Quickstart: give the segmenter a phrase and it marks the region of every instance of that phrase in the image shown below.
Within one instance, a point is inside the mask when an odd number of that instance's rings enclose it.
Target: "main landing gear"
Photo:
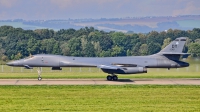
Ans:
[[[38,80],[41,81],[42,80],[41,73],[41,67],[38,67],[37,71],[38,73]]]
[[[118,80],[118,79],[117,75],[113,74],[109,75],[107,77],[108,82],[109,81],[113,81],[111,80],[116,81]]]

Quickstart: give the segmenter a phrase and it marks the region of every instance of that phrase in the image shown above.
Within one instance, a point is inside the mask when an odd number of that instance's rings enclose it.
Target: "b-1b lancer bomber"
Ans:
[[[100,68],[103,72],[108,73],[107,80],[111,81],[112,80],[116,81],[118,78],[116,74],[132,74],[143,73],[147,73],[147,68],[169,68],[167,69],[174,68],[187,67],[190,65],[187,63],[179,60],[182,54],[183,55],[190,55],[186,53],[182,53],[183,48],[185,44],[187,38],[185,37],[180,37],[178,38],[177,38],[173,41],[167,46],[159,52],[155,54],[146,56],[142,56],[112,57],[78,57],[68,56],[54,55],[44,54],[32,55],[27,58],[22,59],[14,61],[7,63],[7,65],[12,66],[20,67],[24,67],[27,69],[31,69],[34,67],[38,67],[38,80],[42,80],[41,73],[41,67],[52,67],[52,70],[62,70],[61,66],[62,67],[96,67]]]

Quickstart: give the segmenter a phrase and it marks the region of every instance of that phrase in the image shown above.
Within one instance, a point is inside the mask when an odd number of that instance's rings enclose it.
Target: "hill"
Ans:
[[[135,17],[119,18],[115,18],[87,19],[78,19],[58,20],[36,20],[32,21],[19,19],[13,20],[1,20],[0,22],[0,26],[7,25],[9,25],[15,27],[19,27],[25,29],[29,29],[33,30],[38,29],[42,29],[46,28],[55,30],[64,29],[70,29],[68,28],[78,29],[86,27],[93,27],[99,30],[110,31],[116,31],[127,32],[129,31],[137,33],[147,33],[153,31],[151,30],[158,31],[163,31],[171,28],[172,29],[187,30],[191,30],[194,28],[200,28],[200,15],[185,15],[183,16],[176,16],[152,17]]]

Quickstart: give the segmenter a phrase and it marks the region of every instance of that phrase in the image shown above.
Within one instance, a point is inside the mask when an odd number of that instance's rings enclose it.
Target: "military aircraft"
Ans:
[[[187,63],[179,60],[182,55],[190,55],[187,53],[182,53],[187,37],[180,37],[178,38],[177,38],[173,41],[167,46],[159,52],[155,54],[146,56],[140,56],[108,57],[76,57],[68,56],[54,55],[44,54],[32,55],[27,58],[22,59],[14,61],[7,63],[7,65],[11,66],[20,67],[24,67],[27,69],[33,69],[33,67],[38,67],[37,72],[38,70],[38,80],[42,80],[41,73],[41,67],[52,67],[52,70],[62,70],[61,66],[62,67],[96,67],[100,68],[103,72],[108,73],[107,80],[109,81],[114,80],[114,81],[118,80],[118,78],[116,74],[132,74],[143,73],[147,73],[147,68],[169,68],[167,69],[174,68],[187,67],[190,65]]]

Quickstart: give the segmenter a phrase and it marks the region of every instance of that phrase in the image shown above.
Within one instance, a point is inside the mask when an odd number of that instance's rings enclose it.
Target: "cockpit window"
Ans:
[[[186,41],[186,39],[181,39],[181,41]]]

